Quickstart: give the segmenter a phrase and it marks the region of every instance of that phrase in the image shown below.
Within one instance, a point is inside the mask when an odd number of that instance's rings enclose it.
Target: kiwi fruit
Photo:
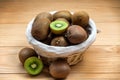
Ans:
[[[31,31],[32,35],[35,39],[39,41],[42,40],[46,39],[49,33],[49,28],[50,30],[49,26],[50,24],[50,20],[46,18],[41,18],[43,19],[38,19],[35,21],[34,22],[32,26],[32,30]]]
[[[60,37],[54,37],[56,38],[52,39],[51,44],[53,46],[67,46],[68,44],[64,37],[62,36],[58,36]]]
[[[43,64],[41,59],[39,59],[36,57],[29,57],[29,58],[25,60],[24,66],[25,70],[29,73],[27,74],[33,75],[37,75],[41,72],[43,68]]]
[[[62,11],[57,11],[57,12],[53,14],[53,19],[56,20],[58,18],[64,18],[70,22],[71,22],[71,17],[72,15],[69,11],[65,10],[60,10]]]
[[[64,33],[67,28],[69,24],[64,21],[57,20],[55,21],[54,21],[50,23],[50,28],[52,32],[53,33],[58,35]]]
[[[58,18],[55,20],[63,21],[69,24],[70,26],[70,23],[68,22],[69,21],[64,18]]]
[[[71,69],[67,62],[64,60],[57,60],[52,63],[51,64],[49,67],[50,74],[55,78],[66,78],[70,72]]]
[[[40,19],[47,18],[51,21],[53,21],[53,15],[47,12],[42,12],[40,13],[36,16],[35,21],[38,19],[39,20]]]
[[[53,34],[54,33],[50,32],[45,40],[41,41],[45,44],[50,45],[50,43],[53,38]]]
[[[69,42],[73,44],[78,44],[86,40],[87,38],[87,33],[81,26],[77,25],[73,25],[69,27],[68,27],[66,35]]]
[[[24,64],[25,60],[30,57],[35,56],[37,57],[38,56],[36,52],[34,52],[36,51],[31,48],[24,47],[26,48],[21,49],[19,53],[19,59],[22,64]]]
[[[72,24],[75,25],[79,25],[83,27],[86,27],[88,25],[89,21],[89,17],[88,13],[87,13],[84,11],[77,11],[79,12],[74,12],[74,14],[72,16]]]

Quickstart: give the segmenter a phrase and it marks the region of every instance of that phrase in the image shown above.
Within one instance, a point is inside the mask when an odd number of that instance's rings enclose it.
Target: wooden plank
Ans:
[[[81,2],[80,0],[76,1],[70,0],[68,4],[68,1],[60,0],[59,0],[56,2],[55,0],[51,1],[47,0],[49,2],[43,3],[42,4],[40,0],[39,1],[35,1],[33,5],[33,0],[27,2],[25,1],[12,1],[8,2],[4,1],[0,3],[0,23],[4,24],[5,23],[27,23],[35,16],[39,13],[45,11],[50,11],[66,9],[72,11],[84,10],[85,11],[89,13],[91,18],[92,18],[97,22],[120,22],[120,17],[117,16],[120,16],[120,9],[119,11],[120,4],[119,6],[120,1],[118,0],[113,1],[111,0],[105,0],[107,1],[102,0],[98,0],[99,5],[98,3],[97,5],[95,0],[91,0],[94,1],[90,4],[91,1],[90,0],[86,1],[82,0]],[[59,5],[65,5],[63,6],[57,6]],[[49,5],[50,5],[49,7],[45,7]],[[75,5],[77,4],[79,3],[79,5]],[[8,6],[5,6],[6,5]],[[58,7],[55,7],[56,6]]]
[[[69,74],[67,78],[63,80],[120,80],[120,74],[71,74],[73,73]],[[30,76],[27,74],[0,74],[0,79],[3,80],[11,80],[15,79],[16,80],[21,80],[19,79],[24,80],[34,80],[32,79],[37,80],[56,80],[54,79],[50,76],[43,74],[41,74],[37,76]]]
[[[71,72],[75,74],[87,74],[85,73],[94,74],[98,74],[96,73],[100,74],[102,73],[105,74],[119,74],[120,72],[119,65],[120,67],[119,61],[120,63],[120,54],[119,56],[120,50],[120,46],[91,46],[84,54],[83,61],[82,61],[76,65],[71,67],[72,69],[72,71]],[[0,57],[1,61],[0,66],[0,74],[5,73],[26,73],[26,72],[22,66],[19,60],[18,55],[19,51],[24,47],[0,47]]]
[[[27,29],[27,24],[1,24],[0,27],[0,46],[29,46],[28,42],[25,35],[26,27]],[[96,40],[93,45],[120,45],[120,23],[96,23],[97,28],[101,31],[99,34],[97,34]]]

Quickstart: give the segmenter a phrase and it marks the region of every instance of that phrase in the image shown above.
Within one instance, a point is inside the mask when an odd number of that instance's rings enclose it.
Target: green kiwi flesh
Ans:
[[[50,25],[50,28],[53,33],[56,34],[61,34],[67,29],[68,25],[69,24],[64,21],[56,20],[57,21],[53,21]]]
[[[25,70],[29,73],[27,74],[33,75],[37,75],[41,72],[43,68],[43,64],[41,60],[36,57],[30,57],[27,59],[26,60],[24,64],[24,66]]]

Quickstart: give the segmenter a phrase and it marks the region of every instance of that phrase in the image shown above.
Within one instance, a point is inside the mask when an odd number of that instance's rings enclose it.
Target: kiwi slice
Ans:
[[[64,32],[67,28],[68,27],[68,23],[64,21],[56,20],[57,21],[53,21],[50,25],[50,28],[53,33],[56,34],[60,34],[64,33]]]
[[[32,75],[37,75],[41,72],[43,68],[43,64],[41,60],[36,57],[30,57],[27,59],[26,60],[24,64],[24,67],[29,74]]]

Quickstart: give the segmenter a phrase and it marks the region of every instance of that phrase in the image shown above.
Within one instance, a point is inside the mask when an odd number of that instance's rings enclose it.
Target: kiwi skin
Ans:
[[[62,11],[58,11],[54,14],[53,15],[53,20],[56,20],[58,18],[64,18],[70,22],[71,24],[71,17],[72,15],[69,11],[65,10],[60,10]]]
[[[60,37],[54,37],[56,38],[52,39],[51,44],[53,46],[67,46],[68,44],[64,37],[62,36],[58,36]]]
[[[67,62],[67,61],[60,59],[57,60],[52,63],[51,64],[49,67],[50,74],[55,78],[59,79],[64,78],[66,78],[69,74],[71,69]]]
[[[58,18],[55,20],[63,21],[69,24],[70,25],[69,21],[67,19],[63,18]]]
[[[42,12],[40,13],[36,16],[35,21],[38,19],[47,18],[51,21],[53,21],[53,15],[47,12]]]
[[[72,24],[75,25],[79,25],[83,27],[86,27],[89,23],[89,17],[88,13],[87,13],[84,11],[77,11],[79,12],[74,12],[74,14],[72,16]]]
[[[38,19],[35,21],[34,22],[32,26],[32,28],[31,33],[34,38],[39,41],[46,39],[48,35],[50,30],[49,26],[50,24],[50,20],[46,18],[41,18],[43,19]]]
[[[19,59],[22,64],[24,64],[25,60],[30,57],[34,56],[38,57],[38,56],[34,49],[26,47],[22,49],[21,49],[19,53]]]
[[[66,36],[68,40],[71,44],[78,44],[86,40],[88,35],[87,36],[87,32],[80,26],[76,25],[71,25],[73,26],[70,26],[67,30]]]

